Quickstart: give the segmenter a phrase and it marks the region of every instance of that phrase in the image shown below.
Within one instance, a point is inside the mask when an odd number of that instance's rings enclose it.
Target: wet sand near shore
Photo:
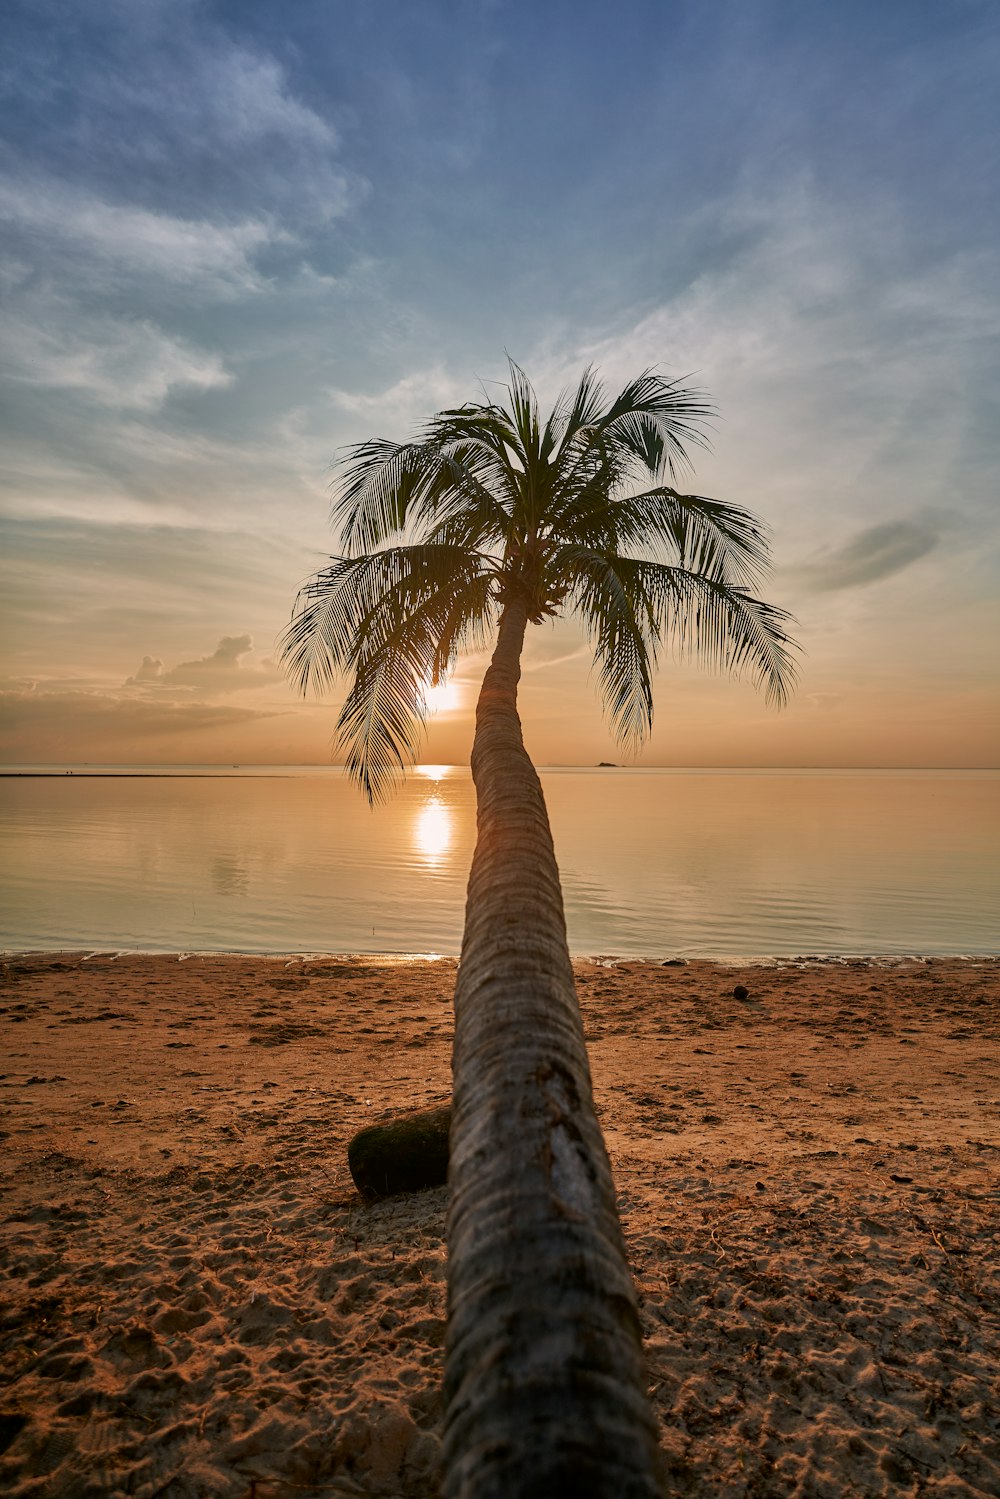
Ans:
[[[346,1172],[346,1142],[365,1123],[448,1099],[454,960],[56,954],[7,955],[0,998],[5,1044],[0,1090],[3,1172],[0,1184],[0,1490],[23,1499],[121,1495],[253,1499],[339,1495],[435,1495],[445,1303],[444,1189],[364,1204]],[[674,1494],[720,1496],[995,1496],[1000,1480],[1000,959],[798,960],[767,966],[580,961],[576,966],[595,1085],[642,1313],[652,1391]]]

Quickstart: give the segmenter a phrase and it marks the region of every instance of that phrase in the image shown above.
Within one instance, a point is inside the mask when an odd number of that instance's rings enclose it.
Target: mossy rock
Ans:
[[[364,1197],[378,1197],[421,1190],[444,1184],[447,1178],[449,1155],[450,1105],[399,1116],[384,1123],[367,1127],[354,1136],[348,1145],[348,1165],[358,1190]]]

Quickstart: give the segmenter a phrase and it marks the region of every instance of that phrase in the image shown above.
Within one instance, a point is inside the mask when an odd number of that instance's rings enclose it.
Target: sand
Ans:
[[[444,1188],[366,1205],[352,1190],[344,1147],[361,1125],[448,1098],[454,962],[55,954],[8,957],[0,995],[7,1046],[0,1085],[3,1118],[0,1490],[12,1496],[229,1496],[233,1499],[435,1494],[445,1305]],[[993,1496],[1000,1493],[1000,961],[806,961],[751,967],[580,962],[578,975],[598,1099],[642,1311],[650,1385],[676,1494],[724,1496]]]

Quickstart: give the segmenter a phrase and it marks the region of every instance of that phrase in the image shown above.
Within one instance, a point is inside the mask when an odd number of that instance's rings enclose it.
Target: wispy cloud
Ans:
[[[938,504],[962,473],[963,503],[996,514],[992,488],[983,459],[993,424],[982,395],[996,383],[996,329],[1000,321],[1000,258],[993,252],[944,251],[930,263],[906,237],[891,205],[826,194],[805,176],[794,181],[717,201],[688,223],[688,235],[734,246],[719,264],[710,264],[688,285],[629,323],[547,357],[547,376],[554,387],[583,362],[594,361],[612,384],[645,364],[662,364],[704,386],[719,408],[712,456],[698,459],[698,480],[709,492],[750,503],[776,522],[793,545],[815,530],[816,507],[858,521],[907,497],[914,510]]]
[[[189,45],[176,50],[164,75],[159,57],[151,96],[149,75],[140,80],[119,74],[113,86],[131,114],[148,111],[170,116],[178,130],[191,140],[208,136],[227,150],[281,137],[332,150],[339,142],[333,124],[291,93],[285,70],[273,55],[225,42],[220,33],[215,47],[205,48],[204,33],[188,36]],[[183,79],[183,90],[172,87]]]
[[[282,673],[270,659],[247,662],[254,646],[250,634],[224,637],[211,654],[167,668],[159,658],[146,655],[136,673],[117,689],[97,683],[91,685],[69,675],[35,678],[28,676],[0,678],[0,755],[10,761],[91,760],[124,756],[143,760],[151,757],[158,739],[176,747],[180,758],[236,759],[241,738],[259,723],[291,714],[297,722],[302,712],[289,694],[284,694]],[[251,706],[234,706],[224,700],[236,692],[249,692],[270,687],[272,693]]]
[[[26,155],[58,162],[67,181],[82,176],[104,183],[106,197],[162,198],[214,210],[219,218],[231,218],[238,201],[283,203],[293,212],[326,221],[342,212],[352,195],[352,176],[338,162],[339,137],[333,121],[294,91],[285,64],[264,42],[235,27],[219,25],[202,5],[152,2],[123,8],[112,0],[90,0],[68,26],[53,17],[21,29],[22,66],[5,79],[24,123]]]
[[[203,390],[225,386],[232,378],[218,354],[197,349],[186,340],[168,333],[148,319],[136,320],[89,314],[62,298],[38,295],[0,316],[8,378],[25,385],[74,391],[87,402],[125,411],[152,412],[161,406],[172,390],[185,387]]]
[[[326,393],[329,399],[337,408],[355,418],[363,418],[373,432],[377,431],[386,436],[401,439],[409,436],[435,412],[456,405],[470,398],[471,392],[458,381],[455,374],[439,364],[412,371],[383,389],[372,391],[354,391],[331,386]]]
[[[96,0],[63,26],[56,6],[25,7],[15,26],[18,64],[6,70],[7,99],[0,115],[10,140],[0,160],[0,217],[4,224],[4,364],[14,385],[8,416],[29,466],[66,448],[80,457],[75,489],[94,475],[94,449],[103,449],[110,493],[129,460],[117,462],[113,452],[137,414],[158,416],[171,396],[222,390],[247,373],[251,387],[272,352],[290,340],[282,295],[301,296],[302,267],[316,264],[319,294],[334,297],[347,256],[334,254],[339,222],[366,193],[366,182],[340,160],[340,137],[329,111],[297,90],[285,61],[247,28],[220,26],[199,4],[148,2],[123,11],[116,0]],[[175,405],[190,459],[217,412]],[[26,412],[18,387],[61,392],[61,404],[49,413],[38,404]],[[177,433],[168,428],[147,435],[143,466]],[[238,429],[254,397],[225,408]],[[299,319],[314,327],[318,311],[313,304]],[[248,310],[234,320],[233,302]],[[277,422],[282,401],[271,402]]]
[[[593,659],[593,647],[585,643],[569,651],[563,651],[553,656],[543,655],[537,642],[532,637],[527,659],[522,668],[523,674],[532,674],[585,659]]]
[[[21,252],[25,278],[29,275],[28,259],[35,268],[57,257],[64,273],[69,272],[75,285],[99,283],[107,290],[112,276],[154,277],[201,287],[217,294],[230,288],[246,291],[260,288],[262,281],[252,262],[254,254],[270,243],[289,240],[289,234],[270,220],[253,216],[231,223],[191,218],[112,200],[80,187],[47,177],[0,180],[0,217],[7,226],[8,245],[16,258]]]
[[[43,689],[17,688],[0,691],[0,746],[11,743],[22,733],[36,733],[44,739],[56,732],[70,747],[77,734],[99,735],[103,738],[171,735],[210,730],[277,716],[285,710],[266,708],[246,708],[198,703],[151,702],[92,692],[66,691],[49,692]]]
[[[806,587],[821,592],[832,592],[864,586],[898,573],[929,554],[940,542],[936,532],[917,522],[904,520],[875,525],[864,529],[841,547],[820,554],[816,561],[797,568],[797,576]]]

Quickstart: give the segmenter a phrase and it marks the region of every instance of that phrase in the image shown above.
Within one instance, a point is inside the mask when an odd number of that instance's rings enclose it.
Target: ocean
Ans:
[[[8,767],[0,782],[0,945],[7,950],[51,950],[284,953],[459,953],[475,824],[474,791],[466,769],[420,766],[391,803],[373,810],[338,769],[307,767]],[[580,956],[754,958],[818,955],[984,954],[1000,952],[1000,771],[573,769],[541,771],[563,883],[571,952]]]

